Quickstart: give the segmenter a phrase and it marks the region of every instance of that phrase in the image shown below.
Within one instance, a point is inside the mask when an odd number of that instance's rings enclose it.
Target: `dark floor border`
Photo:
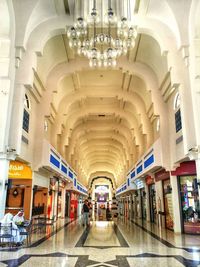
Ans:
[[[56,253],[42,254],[27,254],[22,256],[17,259],[13,259],[2,261],[0,261],[8,266],[6,267],[16,267],[21,265],[31,258],[34,257],[43,257],[47,258],[54,257],[62,257],[77,258],[77,263],[76,261],[75,267],[86,267],[91,265],[96,264],[96,266],[108,266],[107,264],[116,266],[121,267],[130,267],[130,266],[127,259],[130,258],[173,258],[175,259],[186,267],[197,267],[200,263],[200,261],[198,261],[187,259],[179,255],[162,255],[150,253],[145,253],[134,255],[116,255],[116,259],[111,261],[105,262],[101,262],[90,260],[89,259],[89,255],[70,255],[65,253],[55,252]]]
[[[56,229],[51,232],[52,233],[46,235],[38,240],[32,243],[31,245],[27,246],[18,247],[4,248],[6,249],[2,248],[0,250],[0,252],[7,252],[14,251],[12,252],[18,251],[23,249],[36,247],[38,246],[47,240],[51,237],[58,233],[60,231],[65,228],[69,225],[75,221],[76,220],[73,220],[66,222],[64,225],[58,228],[56,226]]]
[[[76,247],[83,247],[86,240],[89,234],[90,230],[90,226],[89,226],[87,227],[86,227],[81,236],[77,242],[75,246]]]
[[[133,220],[131,220],[132,223],[136,225],[136,226],[140,228],[145,232],[147,233],[160,242],[166,246],[170,248],[180,249],[184,250],[188,252],[200,252],[200,249],[196,249],[183,247],[178,247],[172,244],[164,239],[160,237],[154,233],[147,229],[146,228],[135,221]]]
[[[114,231],[119,241],[121,247],[129,247],[129,246],[126,240],[123,236],[119,228],[115,222],[114,224]]]

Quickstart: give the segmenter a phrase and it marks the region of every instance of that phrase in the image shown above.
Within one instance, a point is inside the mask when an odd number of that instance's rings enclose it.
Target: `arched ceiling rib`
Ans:
[[[73,147],[70,147],[69,154],[73,153],[76,146],[78,146],[82,141],[80,140],[90,140],[96,137],[105,139],[103,138],[109,137],[113,139],[118,140],[128,152],[129,153],[131,152],[131,148],[128,143],[124,136],[120,135],[119,133],[115,133],[112,131],[107,131],[103,130],[99,131],[93,131],[91,130],[87,133],[86,134],[84,130],[80,135],[76,136],[75,141],[75,142],[73,145]]]

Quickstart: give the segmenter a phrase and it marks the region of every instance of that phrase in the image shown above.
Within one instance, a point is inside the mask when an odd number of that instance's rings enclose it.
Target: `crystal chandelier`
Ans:
[[[112,6],[112,0],[94,0],[90,1],[78,0],[75,3],[76,16],[74,25],[67,30],[67,35],[69,39],[69,46],[76,51],[79,55],[83,55],[89,59],[89,65],[92,67],[111,67],[117,65],[117,58],[123,55],[126,55],[128,51],[134,47],[137,34],[136,26],[132,26],[131,15],[131,11],[134,13],[133,0],[115,0],[115,10],[121,10],[121,12],[115,12]],[[85,16],[84,12],[88,12],[89,16]],[[99,10],[97,7],[98,3]]]

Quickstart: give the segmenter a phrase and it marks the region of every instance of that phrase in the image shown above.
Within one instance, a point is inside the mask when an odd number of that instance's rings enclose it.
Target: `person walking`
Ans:
[[[89,209],[88,200],[85,200],[84,203],[82,210],[83,218],[83,226],[89,226]]]

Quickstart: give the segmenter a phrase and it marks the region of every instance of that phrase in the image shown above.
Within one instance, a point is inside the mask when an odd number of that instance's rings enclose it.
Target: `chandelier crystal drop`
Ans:
[[[128,53],[128,51],[134,48],[137,35],[137,28],[133,24],[130,15],[134,9],[131,3],[133,4],[134,0],[115,0],[112,8],[112,0],[94,0],[90,1],[80,0],[75,0],[75,10],[78,9],[76,13],[79,13],[75,20],[73,26],[69,27],[67,31],[67,36],[69,40],[69,46],[79,55],[88,58],[90,67],[114,67],[117,63],[117,58]],[[85,11],[89,10],[89,14]]]

